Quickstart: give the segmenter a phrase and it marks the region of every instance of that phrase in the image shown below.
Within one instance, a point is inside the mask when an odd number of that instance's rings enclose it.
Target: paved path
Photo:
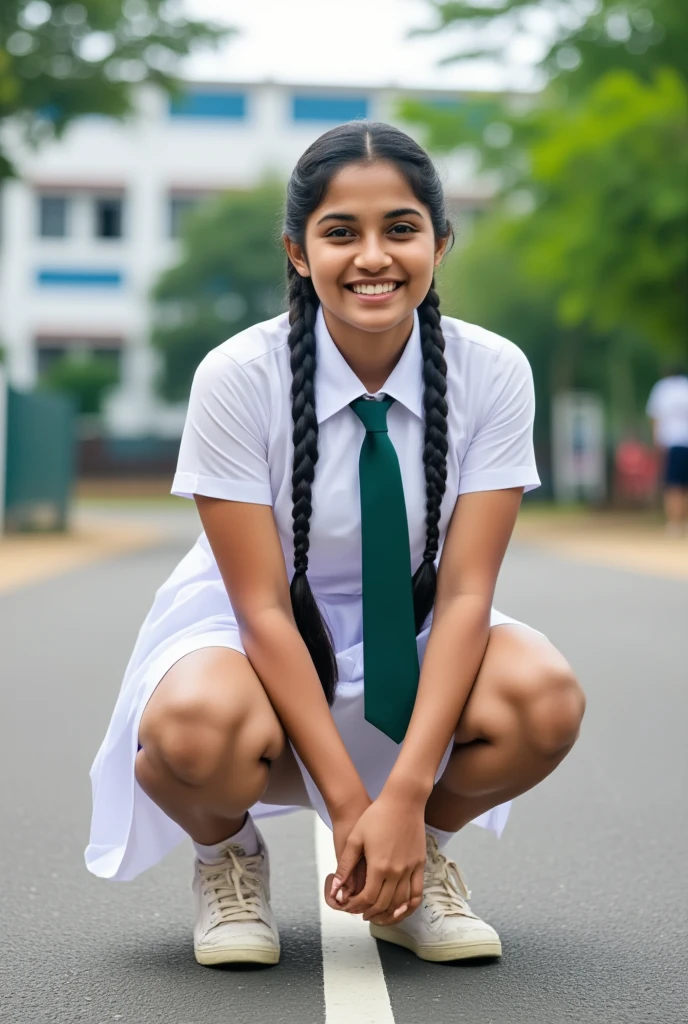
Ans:
[[[313,820],[308,811],[269,823],[265,830],[273,851],[275,902],[283,939],[283,960],[276,969],[210,970],[196,966],[190,949],[190,850],[185,845],[155,869],[128,885],[106,883],[88,876],[82,862],[90,803],[88,768],[107,721],[135,634],[155,589],[188,546],[183,529],[159,546],[81,568],[0,596],[0,878],[0,1019],[3,1024],[98,1024],[118,1020],[131,1024],[379,1024],[593,1024],[684,1024],[688,996],[686,947],[688,835],[686,742],[688,639],[686,625],[688,590],[684,582],[587,565],[529,548],[511,550],[500,581],[498,606],[546,631],[573,662],[590,696],[583,738],[567,762],[537,790],[520,799],[502,841],[471,828],[451,846],[473,888],[475,908],[499,928],[505,946],[502,962],[483,966],[432,966],[401,950],[380,945],[381,976],[369,971],[342,986],[331,944],[340,942],[344,971],[347,939],[328,933],[327,1021]],[[332,995],[349,987],[352,1012],[335,1011]],[[382,980],[392,1011],[379,1011]]]

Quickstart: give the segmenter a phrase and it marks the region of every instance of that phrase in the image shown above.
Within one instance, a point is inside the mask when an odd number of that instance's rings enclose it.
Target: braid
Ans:
[[[308,649],[329,703],[333,701],[337,675],[337,667],[331,637],[315,600],[307,577],[310,519],[312,512],[312,487],[318,455],[318,425],[316,416],[314,387],[316,363],[315,320],[318,307],[318,300],[310,278],[302,278],[292,264],[288,262],[290,332],[288,342],[291,355],[293,439],[294,450],[292,480],[294,551],[294,574],[290,589],[293,614],[300,633]]]
[[[445,343],[441,327],[438,295],[433,278],[430,290],[418,310],[420,323],[424,389],[425,432],[423,455],[426,487],[426,544],[421,564],[413,577],[413,591],[416,631],[419,632],[434,603],[437,581],[435,562],[439,544],[439,525],[442,501],[446,490],[447,468],[447,423],[446,380],[447,368],[444,356]]]

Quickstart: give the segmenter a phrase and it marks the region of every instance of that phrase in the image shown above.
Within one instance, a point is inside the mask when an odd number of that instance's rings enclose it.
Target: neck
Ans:
[[[377,332],[360,329],[340,319],[323,306],[324,319],[332,340],[348,364],[369,393],[377,393],[389,377],[400,358],[413,330],[414,318],[412,313],[389,330]]]

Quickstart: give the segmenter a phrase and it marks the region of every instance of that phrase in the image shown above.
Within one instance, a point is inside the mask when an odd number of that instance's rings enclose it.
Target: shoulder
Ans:
[[[269,419],[270,397],[276,387],[283,387],[283,377],[289,369],[288,350],[288,313],[255,325],[226,340],[207,353],[196,369],[191,389],[189,415],[194,415],[200,410],[214,408],[217,415],[238,415],[256,418],[265,423]]]
[[[445,353],[449,365],[456,364],[463,376],[477,380],[484,378],[488,384],[505,374],[509,377],[532,378],[530,364],[524,352],[514,343],[506,338],[478,325],[443,315],[441,323],[446,345]]]
[[[213,349],[205,356],[199,367],[212,372],[222,371],[229,372],[232,365],[247,371],[254,363],[267,363],[287,349],[289,330],[288,313],[285,312],[272,319],[253,325],[240,333],[229,338]]]

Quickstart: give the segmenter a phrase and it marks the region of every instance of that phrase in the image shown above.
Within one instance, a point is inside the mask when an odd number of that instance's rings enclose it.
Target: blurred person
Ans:
[[[254,820],[311,806],[333,830],[335,873],[327,877],[325,900],[335,910],[362,915],[375,935],[433,961],[501,955],[499,934],[472,911],[460,870],[441,850],[470,821],[501,834],[513,799],[546,778],[571,750],[579,731],[585,700],[568,663],[540,632],[492,608],[494,588],[524,491],[539,485],[532,444],[534,396],[530,365],[516,345],[480,327],[441,315],[433,276],[453,236],[440,181],[430,158],[412,139],[389,125],[357,121],[330,130],[305,151],[288,184],[283,238],[288,257],[289,312],[244,331],[207,354],[195,374],[172,493],[195,499],[205,532],[157,593],[139,635],[109,728],[92,769],[94,809],[86,865],[101,878],[132,879],[189,835],[196,849],[194,954],[199,963],[278,962],[281,946],[270,902],[268,850]]]
[[[671,535],[684,535],[688,527],[688,374],[683,366],[676,366],[669,369],[663,377],[653,386],[648,399],[646,410],[652,424],[653,441],[661,453],[664,467],[663,486],[663,499],[667,533]]]

